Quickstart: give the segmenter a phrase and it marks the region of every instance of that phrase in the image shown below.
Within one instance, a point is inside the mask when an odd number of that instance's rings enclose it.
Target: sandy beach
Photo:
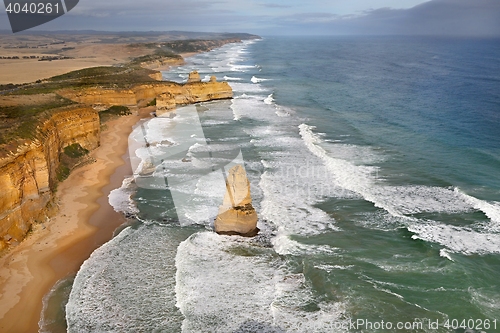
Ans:
[[[19,245],[0,258],[0,332],[38,332],[38,324],[42,307],[42,299],[50,290],[58,280],[77,272],[80,266],[95,249],[110,239],[114,230],[124,222],[123,215],[115,212],[108,202],[108,195],[111,190],[120,187],[125,176],[132,174],[127,158],[128,137],[134,124],[140,119],[148,115],[150,110],[144,109],[138,115],[132,115],[112,120],[106,123],[106,128],[101,134],[101,146],[90,154],[97,162],[75,169],[69,177],[59,185],[57,193],[58,214],[49,221],[36,225],[32,233]]]

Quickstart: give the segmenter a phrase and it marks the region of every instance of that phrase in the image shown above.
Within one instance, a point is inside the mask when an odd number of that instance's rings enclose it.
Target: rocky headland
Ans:
[[[204,51],[232,42],[257,37],[249,35],[220,35],[216,40],[204,41],[205,35],[191,34],[185,40],[165,41],[168,36],[157,36],[145,44],[143,36],[119,37],[120,44],[95,44],[93,36],[88,37],[93,41],[86,45],[75,40],[74,45],[64,44],[63,54],[77,58],[102,52],[114,63],[96,62],[90,69],[88,63],[72,63],[73,69],[63,70],[63,64],[74,60],[57,60],[57,71],[42,71],[50,61],[39,62],[35,59],[5,60],[8,64],[1,68],[2,78],[9,81],[0,82],[0,217],[0,332],[38,332],[43,298],[58,281],[76,272],[93,251],[111,238],[114,230],[124,222],[123,217],[110,206],[108,196],[112,189],[119,187],[125,176],[131,173],[126,156],[128,137],[135,123],[155,111],[159,115],[173,110],[178,105],[232,97],[232,92],[228,84],[211,78],[209,82],[201,82],[198,75],[193,72],[189,83],[181,84],[161,81],[162,73],[152,69],[184,60],[181,54]],[[34,47],[24,38],[22,42],[31,48],[16,49],[14,41],[8,50],[32,52]],[[59,54],[49,46],[50,54]],[[65,42],[74,37],[64,35]],[[10,74],[5,72],[6,68],[12,69]],[[30,66],[28,60],[37,63]],[[40,42],[38,36],[32,41]],[[7,42],[2,36],[2,45]],[[17,75],[16,81],[9,80]]]
[[[157,114],[159,115],[172,110],[178,105],[183,105],[196,103],[205,101],[232,98],[233,94],[232,90],[227,82],[217,82],[215,76],[208,82],[202,82],[198,74],[194,71],[190,76],[187,84],[181,84],[165,81],[153,83],[137,84],[128,89],[117,89],[111,88],[93,87],[81,89],[63,89],[56,91],[59,95],[75,102],[90,105],[100,105],[111,106],[115,105],[144,106],[156,99]]]
[[[38,117],[22,118],[24,123],[20,124],[11,123],[23,129],[27,124],[32,127],[24,137],[3,136],[3,142],[0,146],[0,225],[0,251],[23,240],[34,224],[46,221],[54,209],[52,204],[57,184],[76,166],[86,161],[72,161],[71,154],[73,149],[76,153],[91,151],[99,146],[101,125],[99,111],[115,106],[123,107],[127,109],[135,109],[156,103],[156,111],[158,115],[175,110],[175,106],[232,97],[232,88],[225,82],[217,82],[214,76],[209,82],[201,82],[198,73],[191,73],[189,82],[185,84],[170,82],[148,82],[135,84],[126,89],[120,89],[103,86],[94,86],[81,88],[71,87],[55,90],[47,100],[49,106],[57,102],[69,105],[43,111]],[[5,110],[15,113],[17,107],[23,110],[24,106],[8,105]],[[17,98],[21,101],[26,99],[22,96],[8,96],[11,103]],[[15,134],[21,133],[16,129]],[[69,159],[71,163],[64,163]]]
[[[15,244],[21,241],[31,228],[34,223],[46,221],[50,212],[52,198],[58,182],[58,177],[61,170],[61,156],[65,148],[75,144],[86,150],[92,150],[98,147],[99,143],[100,126],[98,112],[87,106],[79,105],[55,110],[51,117],[41,122],[36,129],[37,133],[35,139],[26,142],[0,159],[0,209],[0,251],[11,244]]]

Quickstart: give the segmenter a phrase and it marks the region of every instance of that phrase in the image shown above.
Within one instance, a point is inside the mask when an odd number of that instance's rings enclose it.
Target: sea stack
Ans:
[[[189,75],[187,83],[192,83],[201,82],[201,78],[198,72],[197,71],[193,71],[189,73]]]
[[[257,221],[257,215],[255,209],[253,208],[250,190],[250,185],[244,167],[238,164],[230,169],[226,181],[226,192],[223,200],[223,204],[219,207],[219,212],[215,221],[215,230],[218,234],[231,235],[239,235],[247,237],[252,237],[258,234]]]

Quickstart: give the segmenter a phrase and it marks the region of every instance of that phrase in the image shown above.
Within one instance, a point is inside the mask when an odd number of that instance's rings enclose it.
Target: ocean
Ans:
[[[128,226],[84,262],[72,285],[64,282],[53,294],[68,293],[65,309],[68,332],[500,332],[500,40],[426,37],[268,37],[227,46],[189,58],[186,64],[163,73],[164,79],[184,83],[189,72],[196,69],[205,81],[213,75],[231,84],[235,98],[179,108],[175,116],[155,118],[141,123],[130,137],[131,162],[137,173],[110,195],[111,205],[131,216]],[[261,231],[256,238],[220,236],[213,232],[213,222],[225,191],[222,173],[233,163],[243,163],[248,176]]]

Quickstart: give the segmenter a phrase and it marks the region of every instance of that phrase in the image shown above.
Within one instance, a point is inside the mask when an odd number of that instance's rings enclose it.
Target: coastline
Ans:
[[[141,109],[137,115],[126,116],[111,120],[106,123],[107,128],[101,133],[101,146],[90,153],[97,162],[75,169],[66,180],[59,184],[57,195],[58,212],[50,221],[38,224],[27,238],[0,258],[0,331],[11,332],[38,332],[38,324],[42,308],[42,298],[47,294],[57,281],[77,272],[82,263],[87,259],[94,250],[112,238],[113,231],[125,221],[123,215],[114,211],[108,201],[109,192],[114,189],[120,187],[125,176],[131,174],[130,166],[127,161],[128,136],[132,130],[132,126],[141,119],[149,116],[150,109]]]
[[[69,177],[58,185],[55,202],[58,207],[57,212],[49,220],[33,225],[32,230],[20,244],[6,251],[0,258],[0,332],[38,332],[42,314],[44,297],[49,294],[56,283],[75,275],[83,262],[89,258],[92,252],[111,239],[114,232],[126,222],[122,213],[115,212],[108,200],[109,192],[120,187],[124,179],[132,174],[128,153],[128,137],[134,125],[141,119],[148,118],[155,107],[140,108],[130,116],[124,116],[108,121],[105,128],[100,135],[100,146],[88,154],[97,161],[78,168],[72,171]],[[185,60],[204,51],[181,54]]]

